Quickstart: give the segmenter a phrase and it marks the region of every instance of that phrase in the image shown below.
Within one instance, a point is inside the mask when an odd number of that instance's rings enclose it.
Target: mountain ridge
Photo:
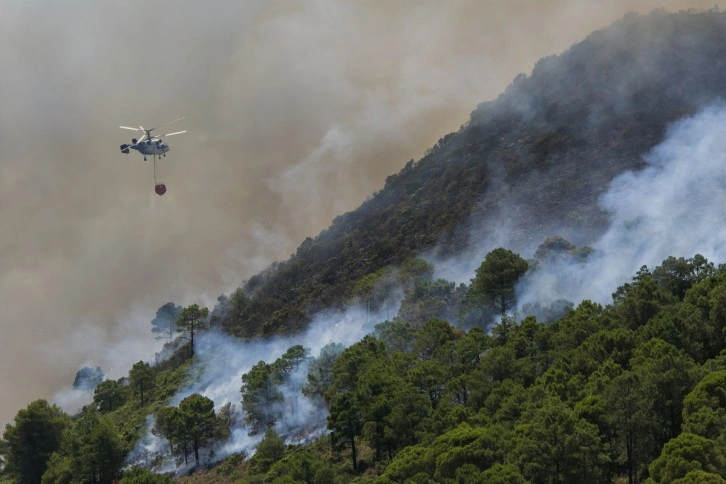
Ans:
[[[398,265],[408,258],[429,251],[445,258],[461,251],[487,234],[487,224],[503,211],[515,210],[519,218],[509,240],[513,250],[532,251],[546,236],[561,235],[578,245],[591,243],[608,225],[607,215],[598,205],[598,198],[617,174],[645,167],[643,156],[663,138],[670,124],[726,94],[726,64],[706,60],[726,58],[726,15],[717,11],[668,13],[658,10],[646,16],[630,14],[606,28],[595,32],[560,55],[539,59],[529,77],[521,73],[497,99],[479,104],[459,131],[445,135],[418,161],[410,160],[400,172],[387,177],[384,187],[352,211],[335,218],[330,227],[314,238],[307,238],[287,261],[277,263],[247,281],[240,289],[247,300],[238,311],[226,312],[219,322],[230,333],[245,337],[302,331],[314,313],[326,307],[343,307],[353,295],[353,288],[357,280],[386,266]]]

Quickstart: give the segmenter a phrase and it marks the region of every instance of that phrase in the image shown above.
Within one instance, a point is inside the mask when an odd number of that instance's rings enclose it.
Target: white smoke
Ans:
[[[373,331],[375,324],[385,319],[385,314],[373,314],[361,307],[354,306],[344,311],[324,311],[317,315],[304,333],[290,337],[277,337],[244,341],[214,330],[200,334],[195,344],[195,362],[191,371],[193,381],[172,398],[168,405],[176,406],[187,396],[198,393],[214,401],[217,410],[229,403],[240,412],[242,376],[260,361],[271,363],[282,355],[291,346],[300,345],[309,350],[310,356],[317,356],[326,344],[339,343],[348,346],[355,343]],[[285,395],[282,412],[283,418],[276,422],[274,429],[290,443],[301,443],[326,432],[327,409],[303,395],[301,391],[307,377],[307,364],[302,364],[290,377],[287,385],[279,390]],[[127,459],[127,463],[150,466],[153,461],[156,471],[169,472],[184,472],[186,468],[177,466],[170,454],[168,446],[164,439],[151,433],[154,421],[151,417],[146,424],[147,430]],[[240,417],[231,431],[230,439],[215,450],[210,460],[217,461],[234,453],[253,453],[262,435],[249,435],[250,429]],[[396,302],[392,304],[399,305],[400,293],[395,293]],[[386,314],[392,306],[384,304]]]
[[[688,258],[700,253],[715,264],[726,260],[726,240],[724,232],[726,223],[726,104],[719,102],[703,109],[695,115],[673,124],[669,130],[665,140],[644,157],[647,167],[640,171],[624,173],[614,179],[600,201],[600,206],[610,214],[611,226],[594,245],[595,253],[584,263],[566,263],[562,259],[553,266],[536,272],[519,288],[521,304],[551,301],[561,298],[576,302],[588,299],[603,304],[610,303],[612,294],[617,287],[630,280],[643,264],[653,269],[669,256]]]
[[[62,359],[68,351],[78,355],[86,355],[87,359],[82,366],[101,368],[107,379],[118,379],[128,374],[129,362],[144,361],[152,362],[153,357],[149,357],[161,349],[162,343],[154,339],[151,332],[144,332],[144,337],[139,337],[139,328],[149,328],[150,315],[154,314],[151,309],[135,306],[122,316],[117,318],[113,327],[107,328],[88,322],[82,322],[71,332],[50,343],[40,345],[42,349],[41,357],[50,363],[54,360]],[[88,389],[72,388],[70,386],[61,388],[50,397],[50,401],[57,404],[67,413],[74,414],[93,401],[93,388]],[[104,354],[95,355],[91,354],[93,348],[105,348]]]
[[[616,177],[600,200],[601,207],[611,215],[611,226],[594,245],[595,253],[583,262],[574,263],[565,258],[558,258],[543,270],[536,271],[519,286],[519,304],[535,303],[546,304],[562,299],[578,302],[587,299],[606,304],[617,287],[631,278],[642,264],[654,268],[670,255],[690,257],[699,252],[713,262],[726,260],[726,244],[721,229],[726,223],[726,141],[720,133],[726,133],[726,104],[718,103],[673,125],[664,141],[644,157],[648,167],[638,172],[628,172]],[[242,341],[216,331],[201,334],[197,341],[195,366],[192,371],[194,381],[174,396],[170,404],[175,406],[188,395],[199,393],[213,400],[217,409],[229,403],[238,408],[241,397],[241,376],[262,360],[270,363],[281,356],[290,346],[301,344],[315,357],[323,346],[335,342],[349,346],[371,332],[375,324],[397,313],[401,294],[392,295],[393,306],[384,304],[382,314],[371,314],[361,307],[353,307],[343,312],[328,311],[319,314],[304,333],[289,338],[277,337],[264,340]],[[302,365],[282,390],[285,396],[283,417],[274,427],[290,443],[298,443],[326,432],[327,411],[300,393],[307,374],[307,365]],[[459,282],[469,282],[487,251],[499,246],[507,246],[507,231],[502,224],[501,229],[466,253],[448,261],[436,261],[436,276]],[[148,430],[128,460],[137,463],[159,462],[160,454],[167,457],[165,470],[183,471],[169,457],[169,449],[164,440],[151,433],[153,417],[147,423]],[[229,440],[216,450],[212,460],[218,460],[237,452],[253,453],[261,435],[249,436],[249,429],[239,417]]]
[[[50,400],[53,403],[58,404],[66,413],[74,414],[78,412],[86,405],[90,404],[93,400],[94,393],[92,389],[79,389],[71,387],[66,387],[55,393]]]

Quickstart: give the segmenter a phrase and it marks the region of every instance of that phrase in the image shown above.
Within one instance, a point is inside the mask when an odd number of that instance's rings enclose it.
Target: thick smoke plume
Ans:
[[[373,331],[375,324],[384,319],[384,314],[373,314],[362,308],[353,306],[344,312],[324,312],[315,317],[308,330],[292,338],[275,338],[245,342],[215,331],[201,333],[196,347],[194,367],[190,371],[193,381],[172,398],[170,405],[178,405],[181,400],[195,392],[214,400],[217,410],[229,403],[240,412],[242,376],[261,360],[271,364],[293,345],[301,345],[308,350],[310,356],[317,357],[324,346],[331,343],[338,343],[349,346]],[[307,380],[307,362],[292,373],[287,385],[280,389],[285,396],[284,407],[278,410],[284,416],[275,423],[275,430],[290,443],[300,443],[326,431],[327,408],[319,402],[315,402],[302,394],[301,390]],[[153,416],[147,422],[147,432],[127,459],[130,464],[148,465],[153,462],[159,463],[159,456],[165,457],[163,466],[156,470],[167,472],[185,470],[177,467],[170,455],[167,442],[152,433],[153,421]],[[242,414],[232,429],[229,441],[214,449],[213,460],[219,460],[233,453],[242,452],[252,453],[261,438],[260,434],[250,435],[252,429],[244,423]],[[392,301],[394,313],[397,309],[398,301]]]
[[[80,366],[100,366],[109,378],[122,377],[134,361],[147,358],[158,348],[148,329],[155,310],[169,300],[181,304],[211,302],[275,260],[285,260],[306,236],[314,236],[343,211],[353,209],[411,158],[417,158],[443,134],[457,129],[478,102],[496,97],[518,72],[529,72],[538,58],[559,52],[632,9],[644,13],[654,8],[711,8],[713,1],[635,1],[517,0],[506,2],[415,0],[376,2],[221,0],[211,4],[189,0],[134,0],[125,2],[9,0],[0,4],[0,221],[0,305],[2,309],[0,351],[0,427],[31,400],[47,397],[70,382]],[[157,125],[184,114],[188,119],[172,127],[190,132],[168,139],[172,150],[159,166],[168,191],[164,197],[154,196],[152,167],[137,154],[123,155],[117,149],[131,137],[118,125]]]
[[[611,218],[611,227],[594,245],[595,252],[583,263],[558,264],[539,271],[521,288],[520,303],[553,301],[562,298],[577,302],[588,299],[604,304],[611,302],[611,296],[615,289],[632,278],[639,267],[646,265],[652,270],[670,256],[689,258],[699,253],[716,264],[726,262],[726,242],[723,229],[726,225],[726,144],[723,134],[726,130],[726,104],[718,103],[704,109],[694,116],[675,123],[670,129],[665,140],[644,157],[648,167],[640,171],[624,173],[615,179],[600,200],[601,205]]]

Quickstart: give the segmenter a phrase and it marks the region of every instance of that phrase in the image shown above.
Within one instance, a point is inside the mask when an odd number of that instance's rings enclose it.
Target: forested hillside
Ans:
[[[488,255],[470,286],[463,289],[422,272],[412,281],[396,318],[377,324],[373,332],[348,348],[329,343],[316,355],[296,344],[274,361],[260,361],[240,378],[241,413],[228,404],[215,409],[213,400],[197,393],[184,397],[176,407],[164,404],[194,374],[184,346],[179,360],[152,367],[139,361],[131,371],[129,386],[107,379],[95,389],[94,402],[73,418],[41,399],[22,410],[3,435],[8,466],[1,480],[11,482],[112,482],[140,435],[144,415],[155,413],[154,433],[168,442],[142,461],[162,473],[169,458],[194,474],[174,479],[180,482],[305,482],[309,483],[376,482],[458,483],[591,482],[724,482],[726,471],[726,323],[726,270],[701,257],[668,259],[652,270],[642,267],[630,282],[614,290],[612,305],[603,306],[586,300],[551,323],[528,317],[519,322],[505,315],[489,334],[476,326],[466,332],[435,315],[471,310],[472,304],[500,311],[511,307],[510,290],[531,266],[511,251],[499,248]],[[313,436],[305,444],[285,445],[285,440],[300,437],[278,433],[295,408],[306,418],[295,388],[317,407],[328,409],[327,432]],[[235,428],[260,437],[255,453],[236,452],[211,468],[206,466],[234,435]],[[130,466],[119,483],[170,482],[173,477]],[[313,432],[302,425],[296,433]]]
[[[718,101],[726,92],[726,15],[716,11],[629,15],[559,55],[539,60],[530,76],[518,76],[500,97],[477,107],[459,131],[442,137],[421,160],[411,161],[356,210],[338,217],[324,233],[304,241],[288,261],[276,263],[209,308],[163,304],[150,329],[170,342],[156,361],[135,363],[126,378],[97,383],[90,402],[75,416],[42,399],[29,404],[4,431],[0,443],[0,482],[87,483],[249,482],[368,483],[726,482],[726,260],[709,260],[698,253],[674,254],[649,266],[629,267],[620,284],[607,288],[608,302],[562,299],[521,302],[524,287],[565,269],[596,278],[602,275],[584,270],[604,252],[593,245],[610,229],[611,218],[598,202],[618,174],[646,167],[645,154],[664,140],[672,123]],[[504,226],[508,228],[506,245],[485,250],[467,284],[437,277],[434,261],[466,253]],[[722,230],[709,194],[699,194],[711,233]]]
[[[596,202],[614,176],[624,171],[643,168],[642,156],[662,139],[669,124],[726,95],[726,14],[714,13],[656,13],[646,16],[629,15],[609,27],[594,33],[562,54],[539,60],[530,76],[519,75],[498,99],[479,105],[459,131],[442,137],[423,159],[408,162],[401,172],[389,177],[384,187],[356,210],[338,217],[324,233],[303,242],[291,258],[250,279],[241,288],[245,298],[222,318],[222,326],[232,334],[247,336],[300,331],[318,309],[346,304],[362,278],[388,265],[398,265],[411,256],[433,249],[444,256],[458,252],[504,223],[516,226],[508,247],[520,251],[533,248],[547,237],[558,234],[579,245],[587,245],[599,235],[609,221]]]
[[[518,324],[506,317],[488,334],[476,328],[465,332],[436,317],[417,324],[401,318],[379,324],[374,332],[333,359],[322,357],[312,360],[309,382],[319,382],[320,367],[329,366],[330,378],[310,391],[322,395],[331,412],[327,422],[332,434],[312,446],[272,446],[280,436],[269,430],[253,458],[245,465],[233,467],[233,460],[189,483],[211,479],[230,482],[241,475],[253,482],[450,482],[467,483],[582,482],[724,482],[726,471],[726,350],[722,310],[726,273],[699,256],[688,260],[670,258],[652,271],[642,268],[629,283],[616,290],[613,303],[605,307],[586,301],[549,325],[528,317]],[[420,291],[407,304],[437,297]]]

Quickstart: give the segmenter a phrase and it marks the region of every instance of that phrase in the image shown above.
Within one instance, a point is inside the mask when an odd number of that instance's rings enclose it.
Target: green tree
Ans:
[[[155,318],[151,322],[151,332],[156,334],[155,338],[158,340],[167,338],[171,341],[176,330],[176,321],[182,310],[182,306],[176,306],[173,302],[169,302],[157,309]]]
[[[503,316],[513,307],[516,301],[515,294],[515,286],[520,279],[528,269],[527,261],[521,258],[518,254],[503,248],[497,248],[488,254],[476,272],[476,276],[472,281],[470,289],[470,298],[478,299],[490,306]]]
[[[138,466],[134,466],[124,472],[122,477],[118,482],[121,484],[172,484],[172,478],[167,475],[163,475],[155,473],[145,468]]]
[[[71,456],[75,479],[81,477],[83,482],[96,483],[109,483],[116,480],[124,460],[123,448],[119,437],[111,422],[105,418],[101,418],[91,412],[83,415],[74,427],[71,433]]]
[[[615,378],[605,391],[605,399],[609,423],[616,433],[617,438],[616,443],[619,454],[616,462],[624,465],[627,471],[629,484],[637,483],[640,479],[640,474],[644,466],[649,460],[651,448],[649,444],[649,437],[654,434],[655,422],[652,409],[653,402],[641,391],[643,384],[641,373],[630,371],[625,371]]]
[[[333,384],[325,397],[339,393],[353,391],[356,389],[359,377],[370,363],[379,359],[385,358],[386,354],[385,344],[371,335],[367,335],[360,341],[345,349],[336,360],[333,366]]]
[[[480,471],[500,462],[505,458],[507,443],[511,438],[511,432],[499,425],[485,426],[474,426],[464,422],[444,432],[426,444],[422,443],[406,447],[397,454],[382,474],[383,482],[420,482],[417,476],[428,476],[426,482],[491,482],[480,479]]]
[[[345,348],[342,344],[336,343],[330,343],[321,348],[319,356],[311,360],[308,366],[307,382],[302,392],[309,397],[314,397],[323,398],[327,390],[333,382],[333,365],[335,361]]]
[[[185,417],[178,407],[165,406],[159,409],[156,414],[155,428],[155,432],[168,440],[172,454],[183,457],[185,464],[188,464],[188,459],[191,452],[191,442],[187,430]]]
[[[715,473],[720,471],[724,463],[724,456],[719,454],[715,448],[714,442],[698,435],[687,433],[682,433],[670,441],[664,446],[660,456],[649,465],[650,476],[657,482],[672,482],[676,479],[685,477],[689,472],[698,470]]]
[[[336,360],[333,366],[333,382],[325,396],[329,406],[328,427],[331,431],[331,439],[334,449],[340,450],[346,447],[350,448],[353,469],[356,470],[358,465],[356,442],[361,435],[364,423],[363,410],[358,394],[358,385],[360,377],[371,363],[386,357],[386,350],[383,342],[369,335],[358,342],[346,349]]]
[[[393,266],[386,266],[374,272],[363,277],[355,283],[352,290],[353,296],[362,302],[369,313],[381,309],[387,302],[390,298],[391,293],[399,287],[400,283],[397,272]]]
[[[249,299],[241,288],[237,288],[231,295],[228,302],[227,312],[225,316],[227,320],[227,325],[231,325],[240,324],[244,321],[245,313],[249,308],[251,303]]]
[[[129,381],[130,385],[134,390],[138,397],[141,405],[145,404],[154,386],[155,379],[155,375],[153,370],[149,364],[143,361],[139,361],[133,365],[129,373]]]
[[[334,466],[317,453],[307,449],[301,449],[297,451],[289,453],[285,458],[280,460],[273,465],[266,476],[266,480],[273,482],[282,482],[314,484],[335,484],[344,482],[341,477],[337,475]]]
[[[652,402],[653,417],[658,421],[652,426],[656,433],[652,437],[655,448],[660,449],[667,441],[681,433],[683,401],[686,395],[695,385],[697,372],[696,365],[690,357],[672,345],[662,340],[654,338],[638,346],[630,363],[632,370],[639,375],[642,383],[641,391],[645,398]]]
[[[413,335],[416,330],[411,323],[398,319],[381,322],[375,326],[374,333],[375,337],[385,345],[386,350],[389,354],[398,351],[405,353],[411,352],[412,348]]]
[[[471,388],[476,385],[473,374],[480,363],[483,356],[489,348],[491,344],[491,339],[485,332],[478,328],[472,328],[470,331],[457,340],[448,348],[446,357],[451,363],[448,371],[450,380],[448,386],[450,392],[458,403],[468,405]]]
[[[409,479],[416,475],[421,474],[429,476],[433,475],[435,464],[435,456],[429,448],[421,443],[403,448],[386,467],[382,475],[381,481],[385,483],[394,482],[415,482]]]
[[[700,470],[694,470],[689,472],[681,478],[672,481],[672,484],[726,484],[726,479],[721,475]]]
[[[190,343],[190,357],[194,357],[194,339],[197,332],[205,326],[205,321],[208,315],[208,310],[206,307],[200,308],[196,303],[183,309],[175,321],[177,331],[186,334]]]
[[[427,321],[414,335],[415,339],[413,345],[413,350],[416,357],[423,359],[432,359],[440,355],[445,349],[447,343],[452,342],[457,339],[461,334],[456,332],[452,326],[447,322],[443,320],[434,318]]]
[[[192,394],[181,401],[179,405],[179,409],[184,418],[185,428],[195,459],[197,467],[200,462],[200,449],[207,446],[213,442],[218,433],[218,424],[214,408],[214,402],[210,399],[199,394]]]
[[[103,380],[94,390],[94,395],[93,399],[98,411],[104,413],[113,411],[124,403],[126,399],[126,393],[124,388],[115,380]]]
[[[289,378],[307,358],[307,351],[301,344],[290,347],[280,358],[269,364],[261,360],[242,376],[242,407],[247,413],[246,420],[252,427],[252,433],[256,433],[273,425],[277,419],[281,418],[286,409],[284,407],[285,400],[284,395],[279,388],[289,382]]]
[[[414,327],[419,328],[428,320],[434,318],[439,318],[451,321],[455,320],[460,301],[464,295],[462,290],[457,289],[454,283],[441,279],[435,281],[423,280],[416,281],[414,285],[406,291],[397,318],[411,323]]]
[[[716,439],[726,434],[726,370],[719,370],[705,376],[695,386],[692,391],[685,396],[683,403],[683,409],[684,431],[694,433],[710,439]]]
[[[562,318],[551,323],[551,327],[553,331],[552,341],[552,345],[561,351],[572,350],[576,348],[581,344],[589,337],[601,330],[608,329],[603,327],[604,323],[602,316],[604,310],[601,305],[585,300],[580,303],[578,307],[571,311]]]
[[[328,418],[328,427],[331,431],[331,439],[334,449],[339,450],[347,446],[350,448],[352,465],[353,471],[357,470],[358,464],[357,455],[356,440],[361,434],[363,426],[362,412],[358,400],[353,392],[349,392],[338,393],[329,398],[330,411]]]
[[[677,301],[676,297],[659,286],[646,266],[642,266],[631,283],[627,283],[619,287],[613,295],[613,312],[629,329],[636,329],[644,325],[662,310],[671,306]]]
[[[274,377],[277,382],[284,383],[288,376],[298,368],[308,358],[308,350],[301,345],[295,345],[288,348],[285,353],[272,364]]]
[[[251,460],[251,468],[253,472],[261,474],[266,473],[272,465],[279,461],[285,456],[286,446],[283,438],[273,429],[269,428],[255,450],[255,454]]]
[[[415,443],[415,428],[427,413],[428,405],[423,394],[415,389],[403,379],[387,360],[381,359],[370,363],[361,374],[355,393],[362,422],[362,436],[375,449],[376,460],[380,460],[384,457],[390,459],[400,447]]]
[[[458,469],[466,465],[473,465],[481,471],[504,459],[504,438],[508,433],[498,426],[473,427],[466,423],[462,423],[457,427],[446,432],[435,439],[429,447],[435,466],[433,474],[438,483],[455,477]]]
[[[513,453],[524,475],[534,482],[596,482],[602,479],[600,464],[602,459],[602,447],[597,426],[581,419],[577,419],[571,410],[557,397],[545,397],[544,401],[538,402],[525,413],[515,429],[515,446]]]
[[[71,457],[67,455],[58,452],[54,452],[48,461],[47,468],[43,474],[41,480],[41,484],[72,484],[74,481],[74,474],[73,463]]]
[[[616,440],[616,432],[607,413],[606,402],[603,396],[598,394],[587,393],[583,399],[575,404],[573,411],[573,416],[578,419],[596,426],[598,435],[603,447],[600,459],[599,471],[604,477],[606,481],[612,481],[617,472],[615,463],[619,455],[612,450],[613,444]]]
[[[441,365],[439,361],[427,359],[414,359],[413,367],[410,369],[408,377],[411,382],[421,394],[428,396],[429,404],[432,409],[436,408],[444,393],[449,382],[449,377],[447,369]]]
[[[70,426],[70,419],[61,409],[54,404],[50,404],[45,400],[36,400],[17,413],[14,419],[14,424],[7,424],[2,438],[6,443],[6,471],[13,476],[22,484],[40,482],[42,476],[46,469],[51,454],[60,448],[64,430]]]
[[[602,330],[590,336],[571,353],[572,369],[579,372],[583,375],[588,376],[592,373],[606,361],[610,360],[622,368],[627,368],[635,348],[639,342],[635,332],[625,328],[615,328],[617,329]]]
[[[682,300],[690,286],[715,275],[717,271],[713,264],[700,254],[696,254],[693,258],[686,259],[682,257],[678,258],[671,256],[664,260],[661,264],[652,271],[653,278],[658,284],[662,288]]]
[[[157,413],[156,430],[168,440],[173,452],[179,456],[183,456],[186,463],[190,454],[194,455],[196,465],[200,465],[200,451],[212,445],[223,432],[219,432],[222,421],[216,414],[214,410],[214,402],[210,399],[196,393],[184,398],[180,403],[178,408],[170,407],[162,407]]]
[[[50,484],[69,483],[112,483],[118,478],[124,458],[122,443],[115,428],[107,416],[100,416],[93,411],[83,411],[75,421],[73,427],[64,433],[61,449],[50,459],[48,468],[43,475],[42,482]]]
[[[276,413],[273,409],[279,409],[280,405],[284,400],[284,396],[279,389],[279,385],[272,376],[273,369],[271,365],[263,361],[260,361],[242,376],[242,407],[246,413],[245,421],[252,426],[251,434],[255,434],[264,429],[272,427],[276,419]]]
[[[451,365],[452,361],[455,357],[453,349],[455,341],[462,336],[461,332],[454,329],[448,322],[438,319],[432,319],[427,322],[415,333],[412,348],[414,359],[412,364],[406,365],[411,367],[409,378],[410,382],[422,393],[428,396],[432,408],[436,407],[445,390],[452,376]]]
[[[496,463],[481,474],[482,482],[489,484],[525,484],[527,481],[516,466],[512,464],[506,464]]]

